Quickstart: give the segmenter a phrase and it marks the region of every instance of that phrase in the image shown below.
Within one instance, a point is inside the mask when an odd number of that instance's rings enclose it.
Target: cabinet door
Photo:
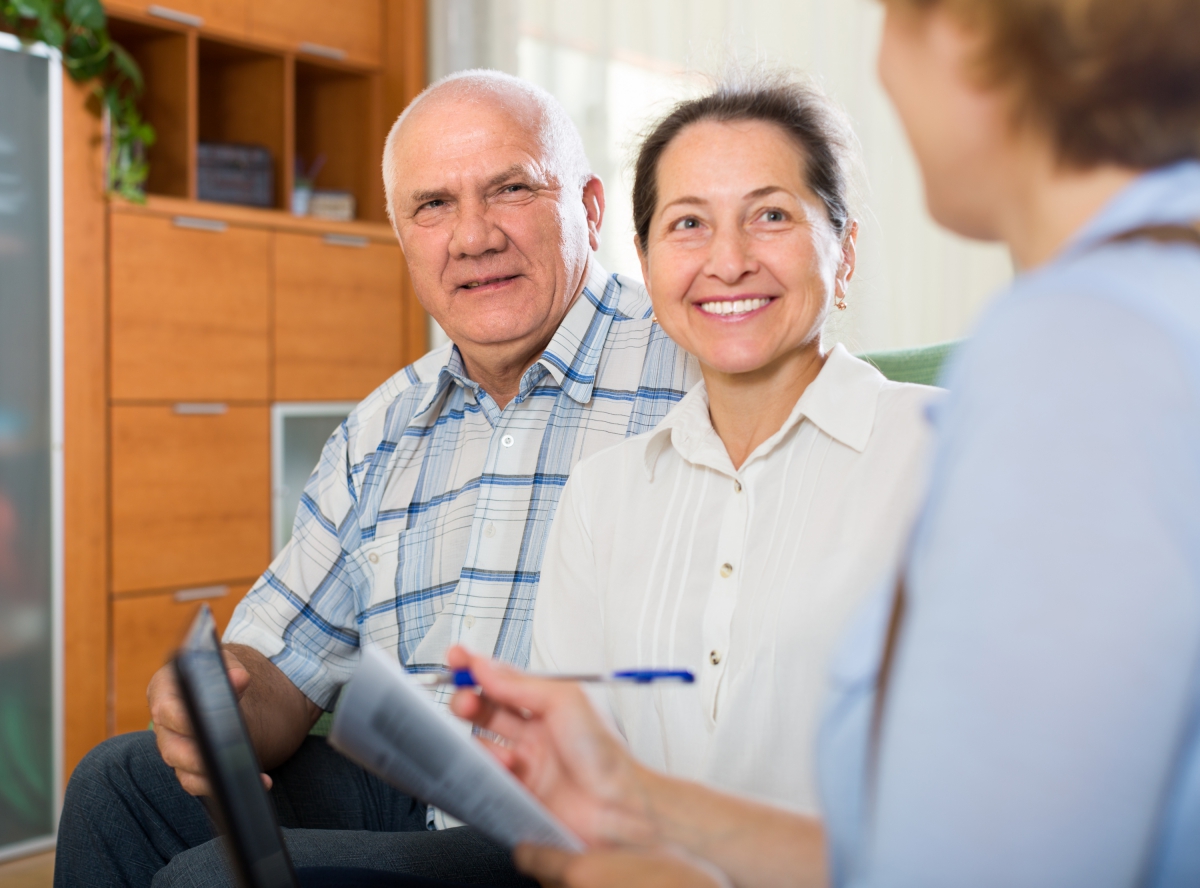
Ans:
[[[106,0],[105,5],[110,13],[132,12],[163,20],[200,27],[207,31],[218,32],[234,36],[246,35],[248,21],[247,0],[167,0],[163,3],[152,0]]]
[[[236,605],[253,583],[249,579],[199,588],[188,588],[149,595],[118,598],[113,601],[113,661],[115,726],[118,733],[145,729],[151,718],[146,697],[147,686],[154,673],[167,662],[181,642],[202,601],[207,601],[214,613],[219,631],[223,631]]]
[[[337,4],[320,0],[250,0],[250,34],[254,39],[282,44],[299,53],[349,61],[377,67],[381,60],[381,37],[383,30],[382,0],[338,0]]]
[[[118,399],[193,400],[266,400],[268,396],[270,234],[266,232],[181,217],[167,218],[114,212],[111,217],[111,394]]]
[[[269,407],[228,406],[223,413],[195,415],[177,412],[188,407],[118,405],[112,408],[112,580],[114,592],[206,585],[228,577],[256,576],[267,566],[270,550]]]
[[[402,366],[401,251],[396,245],[332,237],[279,233],[275,242],[275,391],[277,400],[337,400],[362,398]]]

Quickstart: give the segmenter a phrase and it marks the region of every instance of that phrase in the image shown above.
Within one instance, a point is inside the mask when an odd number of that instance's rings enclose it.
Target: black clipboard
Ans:
[[[214,618],[207,604],[202,605],[192,623],[184,643],[172,662],[195,735],[214,796],[207,800],[210,813],[229,843],[234,871],[242,888],[296,888],[298,883],[268,795],[260,777],[261,769],[242,718],[221,656]]]

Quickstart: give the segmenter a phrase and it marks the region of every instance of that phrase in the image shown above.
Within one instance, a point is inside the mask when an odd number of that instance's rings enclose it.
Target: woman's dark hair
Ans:
[[[647,250],[650,224],[658,203],[657,174],[662,154],[674,139],[690,125],[706,121],[720,122],[761,121],[776,125],[793,140],[804,159],[806,184],[823,203],[830,223],[839,238],[843,236],[851,220],[848,196],[850,172],[856,153],[856,142],[842,114],[818,88],[785,73],[745,75],[723,82],[705,96],[680,102],[650,130],[643,140],[636,159],[633,192],[633,214],[636,235],[643,251]]]

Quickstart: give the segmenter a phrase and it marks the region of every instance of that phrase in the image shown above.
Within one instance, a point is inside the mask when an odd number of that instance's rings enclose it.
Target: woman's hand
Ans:
[[[577,685],[532,678],[454,646],[447,655],[450,669],[469,669],[483,692],[460,691],[452,701],[452,712],[503,738],[503,743],[489,742],[489,748],[546,806],[589,845],[620,844],[653,845],[659,838],[650,813],[649,786],[655,776],[637,764],[620,740],[604,724],[581,689]]]
[[[520,871],[537,879],[544,888],[606,888],[619,885],[625,888],[728,888],[730,882],[711,868],[685,861],[682,857],[664,852],[641,852],[626,850],[592,850],[578,855],[557,849],[523,844],[515,850],[514,861]]]

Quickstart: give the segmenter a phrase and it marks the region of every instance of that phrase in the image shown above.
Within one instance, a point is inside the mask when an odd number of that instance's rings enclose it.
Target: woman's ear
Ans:
[[[835,294],[837,300],[843,300],[856,268],[856,239],[858,231],[858,224],[856,220],[851,220],[842,239],[841,246],[841,260],[835,282]]]

